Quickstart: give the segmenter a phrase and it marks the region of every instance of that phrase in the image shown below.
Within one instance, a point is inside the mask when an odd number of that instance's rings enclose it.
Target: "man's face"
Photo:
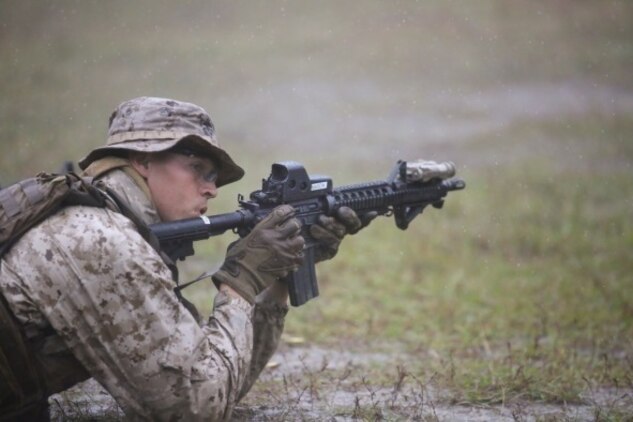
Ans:
[[[170,221],[199,216],[206,213],[208,200],[217,196],[217,189],[215,181],[217,176],[216,167],[212,160],[205,157],[167,152],[147,156],[147,161],[132,160],[133,165],[146,180],[155,205],[162,221]]]

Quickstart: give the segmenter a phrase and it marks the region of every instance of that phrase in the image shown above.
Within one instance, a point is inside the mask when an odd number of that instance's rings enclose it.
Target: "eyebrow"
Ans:
[[[197,150],[184,147],[176,147],[167,151],[175,154],[198,159],[202,161],[210,163],[214,169],[218,169],[219,167],[215,160],[207,154],[204,154]]]

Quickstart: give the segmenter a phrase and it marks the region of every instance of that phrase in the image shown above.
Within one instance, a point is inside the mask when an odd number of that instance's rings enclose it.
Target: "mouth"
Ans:
[[[201,207],[199,211],[200,215],[202,215],[206,214],[207,210],[208,210],[207,207]]]

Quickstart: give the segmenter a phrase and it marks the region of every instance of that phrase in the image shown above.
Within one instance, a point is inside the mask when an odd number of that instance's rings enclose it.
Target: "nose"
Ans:
[[[209,199],[215,198],[217,195],[218,189],[215,182],[208,182],[204,181],[202,185],[202,192],[201,190],[202,195]]]

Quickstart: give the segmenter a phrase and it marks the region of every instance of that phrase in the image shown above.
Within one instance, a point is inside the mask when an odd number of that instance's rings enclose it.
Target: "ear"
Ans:
[[[128,157],[131,164],[134,169],[144,178],[148,178],[149,168],[149,163],[150,159],[149,154],[140,152],[131,152]]]

